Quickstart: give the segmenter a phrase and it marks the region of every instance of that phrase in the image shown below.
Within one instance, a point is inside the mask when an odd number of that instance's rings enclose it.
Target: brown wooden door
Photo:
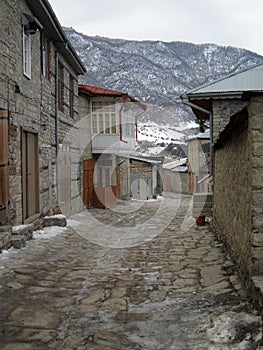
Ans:
[[[166,174],[166,191],[168,192],[172,192],[172,187],[171,176],[170,174]]]
[[[38,164],[38,135],[29,131],[23,130],[22,133],[22,176],[23,198],[23,218],[24,220],[30,217],[39,212],[39,187]]]
[[[5,222],[8,213],[9,193],[9,178],[8,155],[8,114],[6,110],[0,110],[0,223]]]
[[[90,159],[92,160],[84,160],[83,165],[83,198],[84,206],[86,207],[90,207],[94,206],[94,183],[93,179],[94,173],[94,167],[95,165],[94,160]]]

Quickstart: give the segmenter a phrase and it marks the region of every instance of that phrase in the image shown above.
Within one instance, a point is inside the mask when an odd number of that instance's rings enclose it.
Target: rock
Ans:
[[[127,306],[126,300],[116,298],[112,298],[107,300],[102,304],[106,307],[112,310],[121,311],[122,311],[126,310]]]
[[[65,227],[67,224],[66,216],[59,214],[60,215],[56,215],[48,216],[44,217],[44,227],[57,226],[61,227]]]
[[[11,244],[14,248],[19,249],[25,246],[26,244],[26,240],[27,240],[26,236],[22,235],[15,235],[11,237]]]
[[[214,317],[211,321],[211,326],[207,330],[207,335],[208,339],[214,343],[224,344],[239,343],[243,341],[248,339],[256,341],[260,335],[261,323],[261,317],[259,316],[243,313],[228,312]]]
[[[17,282],[10,282],[6,284],[8,285],[7,286],[10,288],[15,289],[19,289],[23,288],[23,285]]]

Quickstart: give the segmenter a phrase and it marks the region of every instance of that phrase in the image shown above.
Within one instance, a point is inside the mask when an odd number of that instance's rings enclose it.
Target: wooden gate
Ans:
[[[22,172],[23,206],[23,220],[28,218],[39,212],[39,187],[38,164],[38,134],[30,132],[26,130],[22,130]]]
[[[9,178],[8,155],[8,112],[5,110],[0,110],[0,223],[4,222],[6,218],[8,213],[9,193]]]
[[[95,163],[93,159],[89,160],[84,160],[83,165],[83,202],[85,207],[90,207],[94,206],[94,182],[93,180]]]

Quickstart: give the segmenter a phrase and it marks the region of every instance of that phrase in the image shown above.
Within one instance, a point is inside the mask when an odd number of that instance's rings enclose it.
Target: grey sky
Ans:
[[[214,43],[219,45],[241,47],[263,55],[263,0],[139,0],[128,1],[118,0],[49,0],[61,24],[65,26],[70,26],[78,31],[91,36],[97,35],[106,37],[139,40],[184,41],[196,43]]]

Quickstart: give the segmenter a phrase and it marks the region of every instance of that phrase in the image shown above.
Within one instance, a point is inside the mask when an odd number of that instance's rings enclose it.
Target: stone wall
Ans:
[[[248,110],[250,119],[250,135],[252,146],[251,150],[252,166],[251,182],[252,194],[252,201],[251,205],[252,215],[252,236],[253,259],[252,276],[263,275],[263,97],[253,97],[248,105]]]
[[[39,214],[43,216],[52,213],[57,203],[56,164],[56,149],[55,126],[56,107],[55,98],[55,55],[56,49],[52,41],[50,48],[50,78],[43,76],[41,72],[41,33],[39,32],[31,36],[31,50],[32,70],[30,79],[23,74],[22,61],[22,33],[21,16],[23,12],[32,15],[30,10],[25,1],[3,0],[1,4],[0,20],[1,30],[0,53],[0,108],[8,110],[9,118],[9,125],[10,197],[9,223],[14,224],[22,223],[23,219],[22,212],[22,181],[21,172],[22,164],[21,139],[22,131],[25,130],[36,133],[38,138],[39,184]],[[67,133],[75,126],[78,119],[78,76],[60,53],[58,58],[64,67],[64,111],[59,113],[58,128],[58,138],[61,144]],[[71,176],[72,184],[71,196],[74,203],[72,207],[76,208],[76,201],[80,188],[80,174],[78,170],[79,148],[75,142],[74,146],[69,146],[72,150],[72,159],[73,163]],[[70,118],[69,91],[69,83],[70,75],[74,80],[74,115]],[[77,140],[78,128],[74,133]]]
[[[125,200],[129,200],[131,196],[131,191],[130,176],[129,159],[124,159],[120,157],[117,157],[117,161],[118,167],[117,165],[117,170],[119,173],[119,193],[117,194],[119,199]]]
[[[238,100],[223,100],[219,99],[221,100],[213,100],[213,143],[214,141],[215,143],[218,138],[219,134],[225,127],[228,123],[230,119],[230,116],[242,110],[247,104],[247,102],[245,102]]]
[[[91,124],[90,105],[89,100],[85,94],[81,93],[79,95],[79,105],[80,127],[80,138],[81,136],[80,142],[82,150],[81,153],[83,159],[92,159],[92,141]]]
[[[215,152],[214,191],[214,198],[213,217],[214,225],[221,239],[226,243],[244,276],[249,277],[250,275],[252,259],[252,252],[251,241],[252,237],[251,228],[251,171],[250,172],[251,165],[249,129],[241,125],[239,130],[236,130],[228,141],[220,149]]]
[[[188,172],[185,173],[172,171],[163,169],[162,172],[163,184],[163,188],[166,193],[169,189],[170,184],[167,183],[170,181],[171,183],[171,192],[175,193],[190,194],[189,187],[189,177]],[[170,180],[167,178],[170,177]]]

